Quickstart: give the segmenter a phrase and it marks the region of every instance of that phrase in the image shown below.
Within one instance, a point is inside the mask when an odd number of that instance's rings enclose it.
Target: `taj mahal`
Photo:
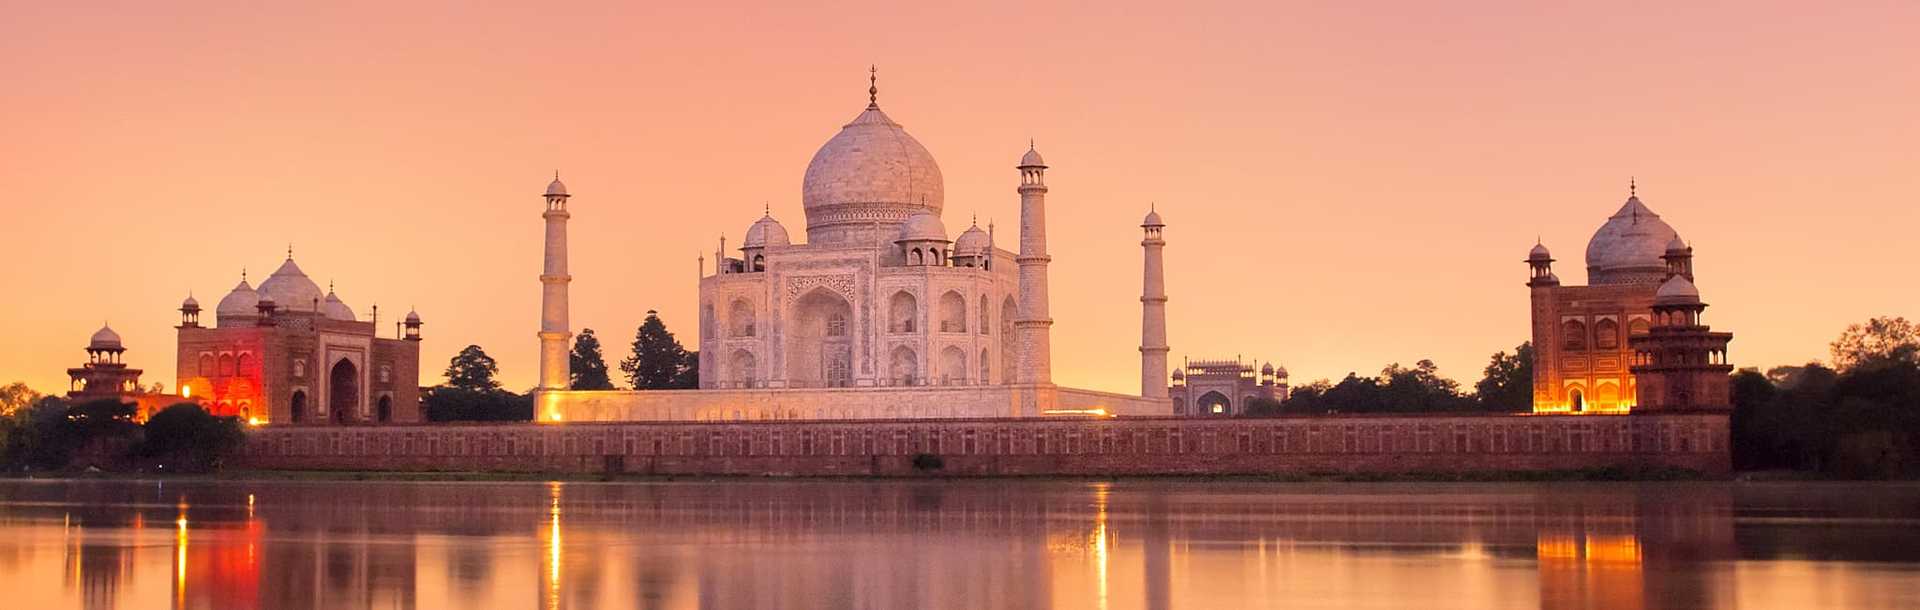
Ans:
[[[721,240],[710,271],[703,259],[699,290],[699,389],[676,391],[569,391],[567,231],[572,196],[557,176],[546,190],[540,377],[535,416],[540,421],[729,421],[733,420],[979,418],[1174,414],[1169,395],[1162,252],[1164,223],[1154,210],[1141,222],[1143,261],[1140,395],[1127,395],[1059,387],[1051,379],[1046,200],[1048,165],[1031,141],[1013,169],[1021,210],[1017,237],[1007,250],[996,227],[974,224],[952,237],[941,214],[946,205],[942,172],[932,153],[879,107],[877,83],[870,82],[867,106],[817,150],[805,172],[801,192],[806,225],[802,244],[768,211],[752,223],[734,252]]]

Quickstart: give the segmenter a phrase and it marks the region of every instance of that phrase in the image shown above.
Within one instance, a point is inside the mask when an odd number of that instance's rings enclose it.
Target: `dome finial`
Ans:
[[[287,249],[287,260],[293,260],[293,246],[290,242]]]
[[[1637,197],[1637,178],[1630,175],[1630,197]]]
[[[763,215],[769,217],[770,217],[770,203],[763,201]]]
[[[878,110],[877,99],[877,65],[870,65],[870,84],[869,91],[870,102],[868,108]]]

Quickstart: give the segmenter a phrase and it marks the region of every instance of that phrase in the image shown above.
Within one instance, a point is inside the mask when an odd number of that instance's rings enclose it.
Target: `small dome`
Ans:
[[[1141,226],[1146,227],[1161,227],[1165,226],[1160,215],[1158,215],[1157,210],[1150,209],[1149,214],[1145,216]]]
[[[1030,143],[1030,149],[1022,156],[1019,167],[1046,167],[1043,157],[1037,151]]]
[[[190,295],[182,302],[181,309],[190,309],[195,310],[199,309],[199,304],[193,296]]]
[[[260,294],[245,281],[244,279],[216,304],[216,314],[221,317],[236,316],[253,316],[257,314],[257,307],[260,300]]]
[[[408,314],[405,317],[405,322],[409,324],[417,324],[421,323],[421,316],[414,310],[410,310]]]
[[[564,183],[560,180],[556,174],[555,178],[547,187],[544,194],[546,196],[568,196],[568,192]]]
[[[1275,369],[1272,364],[1269,363],[1264,365],[1261,370],[1261,373],[1265,375],[1272,375]]]
[[[1177,369],[1172,372],[1172,378],[1175,380],[1183,380],[1185,377],[1184,371],[1180,369]]]
[[[1676,234],[1667,245],[1667,252],[1671,254],[1684,254],[1690,252],[1690,247]]]
[[[985,256],[991,247],[989,234],[975,224],[958,236],[954,243],[955,256]]]
[[[105,325],[90,337],[89,349],[98,350],[116,350],[123,349],[121,337],[108,326]]]
[[[356,317],[351,307],[348,306],[330,289],[321,306],[321,314],[330,319],[344,321],[355,321]]]
[[[754,248],[787,246],[791,244],[789,234],[782,224],[771,217],[770,213],[753,223],[747,231],[741,249]]]
[[[1274,376],[1277,378],[1284,379],[1289,377],[1289,373],[1285,366],[1275,367]]]
[[[897,241],[948,241],[943,224],[938,217],[931,213],[922,211],[909,216],[903,224]]]
[[[1700,295],[1696,286],[1682,275],[1675,275],[1660,286],[1655,295],[1655,305],[1684,305],[1700,303]]]
[[[1536,260],[1551,259],[1550,251],[1541,243],[1537,243],[1530,251],[1528,258],[1530,260]]]
[[[319,286],[310,279],[289,257],[272,275],[259,286],[258,291],[264,299],[270,299],[283,308],[294,311],[314,311],[315,305],[325,297]]]

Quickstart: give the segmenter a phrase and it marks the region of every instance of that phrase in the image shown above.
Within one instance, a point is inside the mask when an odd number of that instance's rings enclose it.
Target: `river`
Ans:
[[[974,480],[938,481],[745,479],[630,483],[251,481],[0,480],[0,606],[11,608],[877,608],[1198,608],[1887,608],[1920,606],[1920,485],[1901,483],[1294,483],[1158,480]]]

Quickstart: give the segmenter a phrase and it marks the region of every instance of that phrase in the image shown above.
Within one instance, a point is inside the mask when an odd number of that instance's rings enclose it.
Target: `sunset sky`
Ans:
[[[572,191],[572,325],[596,330],[617,362],[648,308],[694,346],[697,262],[725,234],[732,249],[764,203],[801,238],[800,177],[814,151],[865,106],[868,65],[878,64],[881,106],[932,151],[946,176],[946,228],[956,236],[974,215],[999,222],[1005,247],[1018,230],[1015,162],[1033,137],[1048,161],[1055,382],[1104,390],[1137,392],[1141,218],[1154,201],[1166,220],[1171,356],[1276,360],[1298,383],[1432,357],[1446,374],[1471,385],[1491,354],[1528,339],[1525,253],[1538,235],[1553,252],[1563,282],[1585,283],[1585,242],[1638,179],[1642,200],[1692,242],[1709,324],[1733,332],[1732,362],[1761,368],[1822,358],[1844,325],[1878,315],[1920,316],[1914,239],[1920,196],[1920,2],[1271,2],[927,3],[411,2],[0,2],[0,284],[9,288],[0,303],[0,379],[60,392],[88,337],[106,319],[126,338],[128,362],[172,390],[175,310],[190,290],[209,311],[246,268],[257,286],[293,245],[300,266],[363,314],[379,303],[384,337],[411,305],[425,317],[422,382],[437,382],[449,357],[471,342],[497,357],[508,388],[530,388],[536,377],[542,190],[557,167]]]

